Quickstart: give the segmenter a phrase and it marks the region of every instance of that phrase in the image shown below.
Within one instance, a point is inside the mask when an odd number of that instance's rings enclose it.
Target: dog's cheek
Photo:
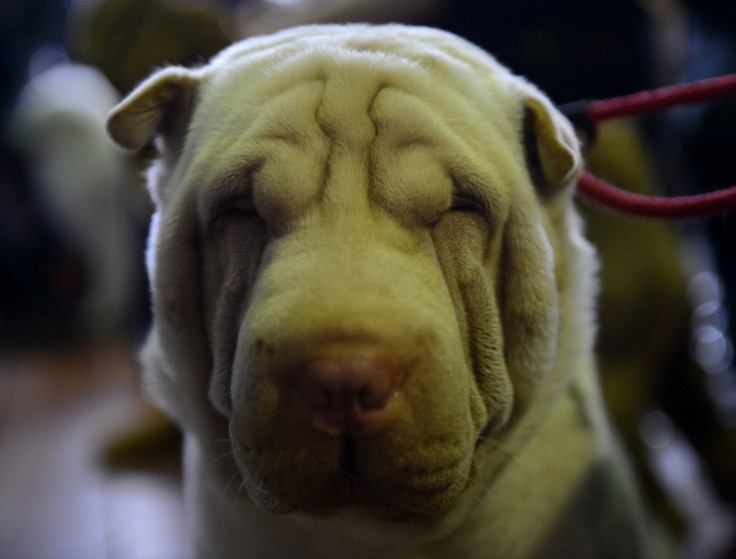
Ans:
[[[205,243],[203,252],[204,270],[204,303],[207,338],[213,358],[213,367],[209,390],[209,397],[216,409],[225,415],[229,415],[233,409],[230,387],[240,325],[248,306],[261,259],[268,237],[265,224],[255,216],[245,219],[241,218],[228,218],[226,223],[221,223],[210,232]]]
[[[201,246],[189,200],[184,196],[178,206],[159,209],[153,220],[147,255],[153,302],[153,323],[146,352],[146,383],[153,391],[153,396],[187,429],[198,430],[209,421],[213,411],[206,397],[211,367],[211,356],[207,342],[202,311]],[[165,367],[158,366],[157,363],[166,363]]]
[[[481,234],[473,224],[474,218],[470,215],[464,215],[459,212],[450,212],[442,217],[435,226],[432,233],[435,248],[441,269],[445,279],[454,307],[459,329],[465,344],[466,359],[470,365],[467,313],[466,305],[462,292],[462,286],[472,274],[472,266],[473,254],[477,252],[479,248]]]
[[[496,430],[505,424],[509,416],[513,399],[513,391],[503,356],[504,339],[493,276],[488,270],[495,270],[499,262],[500,241],[491,235],[491,227],[480,214],[473,212],[448,212],[437,224],[433,232],[435,247],[455,309],[459,329],[464,342],[467,365],[473,376],[470,404],[472,417],[479,432],[492,425]]]
[[[531,404],[540,385],[544,383],[554,364],[556,357],[558,332],[560,323],[558,293],[555,277],[555,254],[542,217],[533,203],[528,202],[513,209],[505,226],[503,253],[503,259],[499,268],[503,302],[503,324],[506,337],[505,359],[512,377],[516,394],[516,414],[522,413]]]

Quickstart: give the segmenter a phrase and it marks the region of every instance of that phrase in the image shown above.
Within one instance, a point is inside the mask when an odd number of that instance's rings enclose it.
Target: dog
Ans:
[[[154,139],[160,153],[148,176],[155,207],[147,255],[155,320],[141,354],[147,390],[184,431],[184,489],[191,515],[193,557],[212,559],[476,558],[589,557],[633,558],[649,556],[645,520],[632,477],[607,420],[599,392],[594,355],[596,258],[573,204],[574,186],[583,164],[572,126],[536,87],[514,75],[485,52],[450,33],[421,27],[352,24],[305,26],[235,43],[200,68],[169,67],[152,74],[112,111],[106,127],[121,147],[137,151]]]

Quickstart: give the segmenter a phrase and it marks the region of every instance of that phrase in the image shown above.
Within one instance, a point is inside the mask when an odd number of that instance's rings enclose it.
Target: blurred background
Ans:
[[[539,86],[558,104],[612,96],[736,71],[736,3],[719,0],[614,0],[598,3],[577,0],[493,2],[475,0],[81,0],[0,0],[0,559],[176,559],[184,557],[183,536],[187,531],[179,495],[178,432],[140,396],[134,353],[150,322],[142,253],[151,209],[142,179],[151,150],[134,157],[121,155],[105,137],[103,125],[108,110],[147,74],[164,64],[200,64],[232,41],[302,23],[362,21],[426,24],[450,30],[480,45]],[[736,556],[736,378],[732,337],[736,302],[736,215],[666,224],[610,214],[581,202],[591,237],[602,253],[599,350],[605,393],[614,418],[630,450],[656,522],[652,524],[663,557],[722,559]],[[601,126],[586,152],[591,171],[632,191],[671,195],[700,192],[736,183],[733,156],[736,151],[736,100],[732,99]]]

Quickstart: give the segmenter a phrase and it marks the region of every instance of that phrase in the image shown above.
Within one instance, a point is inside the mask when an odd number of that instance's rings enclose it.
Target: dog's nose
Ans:
[[[365,357],[320,358],[309,362],[300,370],[298,391],[301,399],[310,415],[313,428],[331,436],[340,436],[346,434],[352,436],[370,436],[376,434],[390,422],[388,409],[402,375],[399,367],[385,360]]]

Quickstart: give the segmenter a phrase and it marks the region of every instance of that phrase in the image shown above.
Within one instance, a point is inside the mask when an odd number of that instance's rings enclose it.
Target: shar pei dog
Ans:
[[[329,25],[302,27],[236,43],[199,68],[168,67],[153,74],[113,110],[108,121],[109,134],[121,146],[134,151],[154,140],[159,154],[148,176],[155,207],[147,256],[155,320],[141,356],[147,388],[185,432],[184,487],[191,516],[193,556],[205,559],[442,559],[642,557],[647,554],[642,515],[626,463],[616,445],[601,402],[593,354],[596,259],[573,205],[573,189],[582,165],[579,145],[571,126],[536,87],[509,72],[484,51],[444,31],[401,26]]]

